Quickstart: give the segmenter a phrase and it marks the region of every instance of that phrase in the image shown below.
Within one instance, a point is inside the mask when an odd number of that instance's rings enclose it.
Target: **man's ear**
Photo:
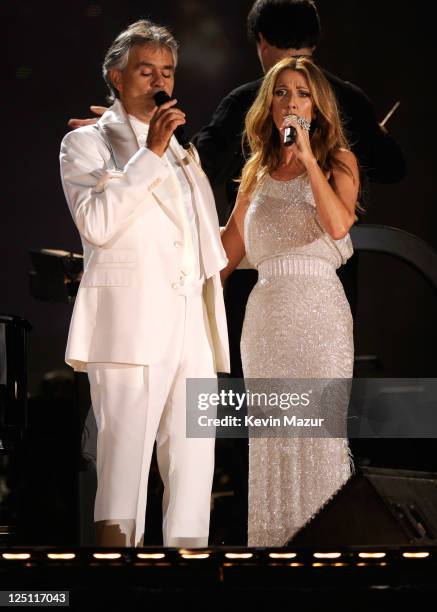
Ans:
[[[267,42],[261,32],[259,32],[258,35],[257,45],[259,46],[260,51],[264,51],[266,47]]]
[[[122,93],[122,72],[118,69],[110,69],[109,72],[109,77],[114,88],[120,93]]]

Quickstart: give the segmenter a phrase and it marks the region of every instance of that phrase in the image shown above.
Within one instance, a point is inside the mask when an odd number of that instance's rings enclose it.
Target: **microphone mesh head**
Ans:
[[[166,102],[170,101],[171,99],[169,95],[165,92],[165,91],[161,90],[157,92],[156,92],[153,97],[157,106],[160,106]]]

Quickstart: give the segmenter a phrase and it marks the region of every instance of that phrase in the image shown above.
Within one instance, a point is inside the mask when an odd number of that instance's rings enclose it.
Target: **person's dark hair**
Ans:
[[[314,0],[256,0],[249,13],[247,20],[247,28],[249,39],[258,42],[260,32],[269,44],[280,49],[296,49],[317,46],[321,32],[319,16]]]

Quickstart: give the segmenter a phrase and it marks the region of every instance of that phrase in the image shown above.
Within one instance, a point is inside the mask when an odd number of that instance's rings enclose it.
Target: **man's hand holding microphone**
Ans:
[[[165,153],[172,135],[174,133],[180,145],[185,149],[189,149],[189,141],[182,126],[186,123],[185,113],[176,107],[177,99],[170,97],[164,90],[159,90],[153,95],[157,108],[150,121],[146,146],[160,157]],[[69,128],[76,129],[85,125],[92,125],[98,121],[94,118],[86,119],[70,119],[68,122]],[[102,115],[108,108],[100,106],[91,106],[90,109],[98,115]]]
[[[177,99],[171,99],[165,91],[158,91],[154,96],[154,98],[157,108],[150,122],[147,140],[147,147],[160,157],[165,153],[172,135],[174,133],[179,143],[186,149],[189,145],[188,140],[185,135],[185,132],[182,126],[186,123],[185,113],[176,107]]]

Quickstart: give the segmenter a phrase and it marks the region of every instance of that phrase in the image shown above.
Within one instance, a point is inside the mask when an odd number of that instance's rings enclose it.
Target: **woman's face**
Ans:
[[[271,109],[274,123],[279,131],[286,115],[294,114],[305,119],[311,123],[313,116],[313,102],[311,93],[305,76],[301,73],[290,69],[286,69],[281,72],[277,78],[273,92],[273,97]]]

